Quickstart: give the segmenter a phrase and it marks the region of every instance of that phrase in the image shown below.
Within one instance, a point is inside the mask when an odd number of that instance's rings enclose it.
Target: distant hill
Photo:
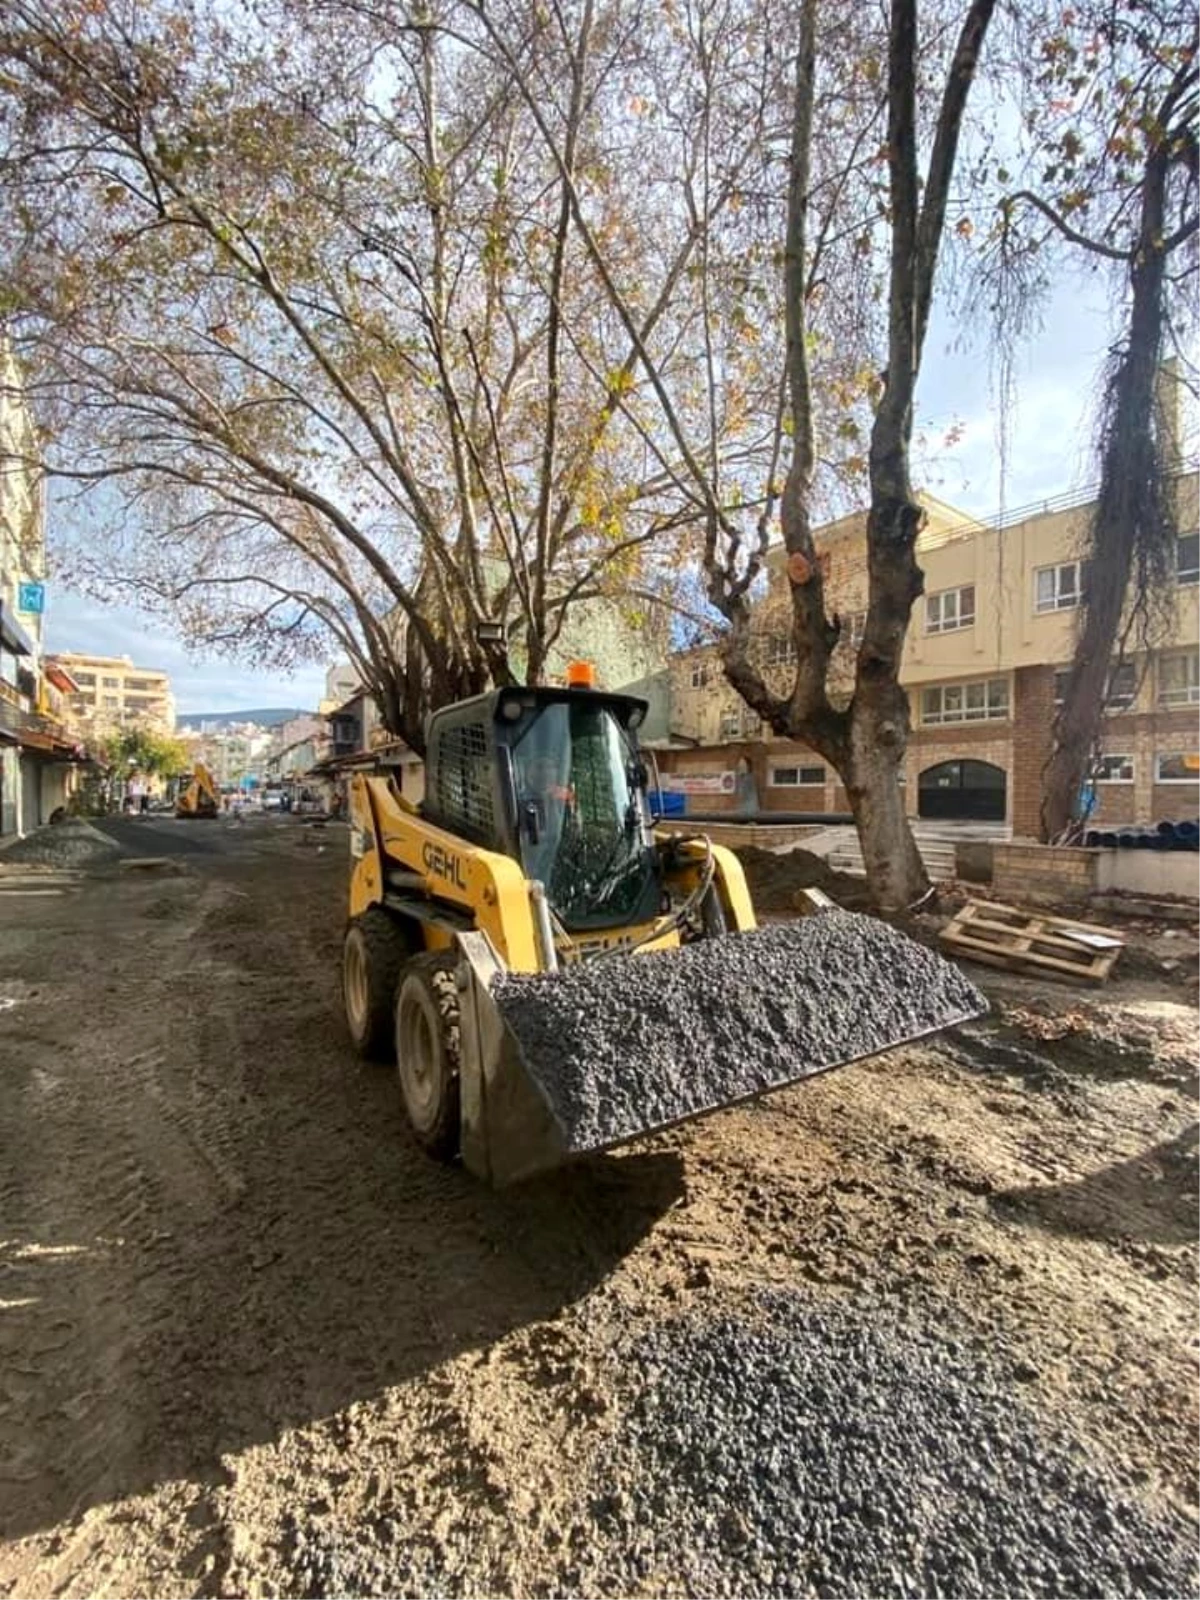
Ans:
[[[275,707],[204,713],[178,713],[176,719],[178,727],[200,728],[204,724],[215,730],[246,723],[252,723],[265,728],[274,727],[297,717],[317,714],[312,710],[304,708],[281,708]]]

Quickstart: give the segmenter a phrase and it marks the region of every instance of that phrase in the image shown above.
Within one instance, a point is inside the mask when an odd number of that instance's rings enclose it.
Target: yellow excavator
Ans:
[[[203,763],[197,762],[190,778],[185,787],[181,789],[177,797],[175,812],[177,818],[212,818],[217,816],[220,808],[220,800],[216,784],[211,774]]]
[[[499,1186],[976,1017],[987,1004],[955,966],[885,923],[836,909],[759,929],[738,858],[704,838],[667,837],[653,824],[651,779],[636,736],[646,702],[596,690],[584,664],[575,664],[564,688],[506,688],[439,710],[427,727],[425,799],[414,806],[387,776],[355,775],[350,785],[350,914],[343,951],[343,1002],[351,1039],[361,1056],[396,1059],[403,1105],[416,1140],[430,1153]]]

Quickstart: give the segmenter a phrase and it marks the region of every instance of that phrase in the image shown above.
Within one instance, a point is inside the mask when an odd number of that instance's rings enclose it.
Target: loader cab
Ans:
[[[451,833],[519,860],[526,877],[543,883],[556,916],[570,933],[637,925],[652,919],[660,907],[661,889],[658,854],[653,845],[646,795],[646,776],[635,734],[647,708],[642,700],[583,689],[513,688],[472,699],[435,714],[429,727],[424,815]]]

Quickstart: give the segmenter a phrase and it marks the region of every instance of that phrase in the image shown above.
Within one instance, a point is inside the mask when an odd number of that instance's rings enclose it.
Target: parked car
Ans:
[[[280,811],[284,809],[284,798],[281,790],[269,790],[262,793],[261,800],[262,811]]]

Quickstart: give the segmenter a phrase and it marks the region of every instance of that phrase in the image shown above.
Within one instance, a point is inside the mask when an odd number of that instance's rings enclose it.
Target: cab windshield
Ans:
[[[527,877],[543,882],[553,909],[568,930],[618,925],[652,916],[657,906],[653,853],[638,775],[637,755],[612,709],[582,700],[544,705],[514,731],[511,746],[522,864]]]

